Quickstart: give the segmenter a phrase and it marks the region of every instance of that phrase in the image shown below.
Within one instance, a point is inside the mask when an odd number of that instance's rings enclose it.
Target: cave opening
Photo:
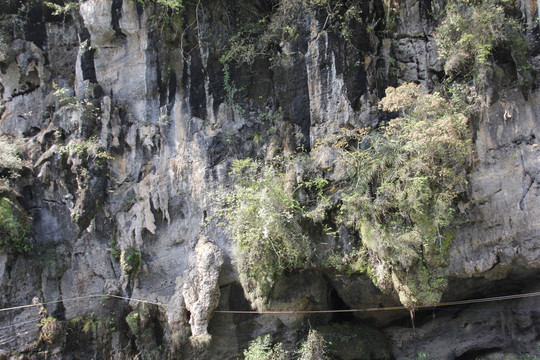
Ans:
[[[239,283],[234,283],[230,285],[229,306],[229,310],[238,311],[249,311],[253,310],[250,304],[245,295],[244,291],[242,287]],[[243,333],[249,333],[255,329],[253,322],[253,315],[245,313],[247,314],[233,314],[233,321],[235,325],[238,332]]]
[[[161,346],[163,344],[164,340],[164,330],[162,326],[158,317],[153,318],[153,334],[155,342],[157,346]]]
[[[56,307],[54,311],[53,311],[51,315],[55,318],[61,321],[65,321],[66,319],[66,315],[65,317],[66,310],[62,300],[59,302],[58,302]]]
[[[329,300],[330,309],[335,310],[349,310],[351,309],[344,301],[339,295],[335,288],[331,289]],[[331,322],[339,322],[337,323],[346,322],[353,322],[355,319],[352,312],[336,312],[332,313]]]

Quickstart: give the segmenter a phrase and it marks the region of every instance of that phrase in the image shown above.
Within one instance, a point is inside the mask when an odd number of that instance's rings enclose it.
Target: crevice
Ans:
[[[65,203],[64,202],[60,202],[56,200],[50,199],[43,199],[44,202],[48,202],[57,204],[61,205],[65,205]]]
[[[164,331],[157,316],[153,318],[153,335],[155,342],[157,346],[161,346],[163,344],[164,340]]]
[[[66,310],[62,300],[61,300],[58,302],[56,307],[52,314],[53,317],[61,321],[67,320],[65,314]],[[60,295],[60,299],[62,298],[61,293]]]
[[[119,23],[120,19],[122,15],[122,10],[123,0],[114,0],[112,1],[111,10],[111,26],[115,32],[117,36],[123,37],[127,37],[126,36],[121,30]]]
[[[489,268],[491,269],[488,269],[488,271],[494,269],[500,262],[500,254],[497,254],[496,257],[494,264]]]
[[[131,298],[132,292],[132,288],[129,280],[128,279],[125,289],[125,293],[127,298]],[[128,301],[130,300],[126,300],[126,303],[130,302]]]
[[[488,355],[496,353],[501,351],[501,348],[497,347],[492,347],[494,348],[480,349],[473,349],[468,351],[461,355],[456,357],[455,360],[473,360],[481,358],[483,358]]]
[[[36,45],[43,50],[47,42],[47,31],[45,26],[45,22],[43,16],[42,6],[40,2],[36,2],[33,6],[32,5],[26,14],[26,18],[24,22],[24,32],[25,40],[33,42]]]
[[[11,274],[13,269],[13,265],[11,261],[7,261],[5,267],[5,269],[8,279],[12,280],[11,279]]]
[[[228,302],[229,308],[222,310],[243,311],[251,311],[252,309],[250,304],[246,297],[243,289],[239,283],[231,283]],[[253,320],[253,315],[249,314],[232,314],[232,320],[235,327],[236,335],[241,334],[250,334],[256,327]],[[245,337],[240,337],[239,340],[240,344],[238,345],[247,347],[249,340]]]
[[[142,2],[140,1],[136,1],[136,9],[138,17],[139,23],[142,16],[144,11],[144,6]]]
[[[175,72],[172,72],[169,79],[168,98],[168,104],[170,105],[174,104],[177,87],[177,80]]]
[[[14,92],[11,96],[13,98],[20,96],[23,96],[32,92],[39,88],[39,85],[35,86],[28,86],[28,88],[27,89]],[[33,85],[31,84],[27,82],[26,85]],[[23,118],[24,117],[19,115],[19,117]]]
[[[31,127],[23,132],[23,136],[27,138],[30,138],[38,134],[41,130],[42,129],[36,126],[31,126]],[[0,115],[1,117],[1,113]]]
[[[87,80],[91,83],[97,84],[97,78],[95,69],[94,58],[94,54],[95,50],[91,45],[91,37],[89,31],[83,27],[79,35],[81,44],[86,43],[86,47],[84,51],[81,56],[81,69],[83,77],[83,80]]]
[[[109,258],[109,263],[113,272],[114,276],[114,278],[118,278],[118,276],[116,272],[114,264],[110,257]]]
[[[524,209],[524,202],[526,197],[535,181],[536,177],[540,172],[539,170],[533,177],[530,173],[524,169],[523,180],[523,182],[526,184],[522,184],[521,198],[518,204],[519,205],[519,209],[523,211]],[[523,160],[521,155],[520,154],[521,164],[523,168],[524,168],[524,166]],[[527,176],[528,178],[529,176],[528,184],[526,181]]]
[[[191,317],[191,313],[186,307],[186,324],[189,324],[190,322]],[[190,328],[190,335],[192,335],[191,330]]]

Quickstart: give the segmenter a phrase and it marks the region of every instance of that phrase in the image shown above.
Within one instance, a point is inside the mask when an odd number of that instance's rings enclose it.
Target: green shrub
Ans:
[[[18,177],[19,172],[23,166],[23,162],[19,156],[20,150],[20,143],[16,141],[12,141],[5,136],[0,136],[0,174],[9,178],[14,178]]]
[[[139,321],[140,316],[139,312],[136,310],[131,312],[126,316],[125,320],[132,334],[137,335],[139,335],[141,331],[140,326],[140,319]]]
[[[251,342],[248,349],[244,350],[244,360],[284,360],[288,358],[287,353],[282,349],[281,342],[273,346],[271,345],[270,335],[266,335],[263,337],[259,337]]]
[[[180,12],[184,9],[183,1],[181,0],[156,0],[157,3],[162,6],[172,11],[173,13]]]
[[[69,154],[70,156],[77,155],[86,160],[93,159],[101,165],[105,166],[107,161],[113,158],[107,153],[105,148],[100,144],[97,137],[94,136],[88,139],[74,139],[70,141],[67,145],[60,147],[60,154]]]
[[[120,261],[123,272],[127,275],[130,275],[134,273],[139,269],[141,261],[141,256],[139,250],[132,247],[129,247],[121,251],[120,257]]]
[[[33,247],[28,237],[30,230],[29,220],[23,209],[15,202],[3,196],[0,200],[0,250],[7,248],[12,249],[19,253],[23,253],[27,252]]]
[[[146,2],[152,2],[157,4],[161,6],[165,9],[172,12],[173,14],[178,13],[183,11],[184,7],[183,0],[149,0],[151,1],[145,0],[137,0],[138,2],[143,4]]]
[[[67,324],[71,331],[80,331],[86,334],[96,334],[98,327],[101,323],[101,322],[97,320],[94,313],[88,313],[81,316],[70,319]]]
[[[45,317],[47,318],[42,318],[38,324],[38,326],[40,329],[39,337],[39,341],[50,344],[57,344],[62,343],[65,337],[66,333],[66,328],[64,323],[59,321],[53,317]]]
[[[476,1],[459,0],[448,3],[446,15],[436,32],[435,36],[440,56],[445,62],[444,68],[446,73],[452,75],[458,75],[473,78],[478,86],[484,86],[486,70],[492,66],[494,50],[499,49],[511,55],[523,82],[531,82],[529,71],[530,66],[526,58],[527,46],[521,24],[510,14],[518,12],[513,1],[507,0],[480,0]]]
[[[265,57],[272,61],[279,59],[281,55],[275,51],[279,42],[296,39],[298,35],[298,24],[302,24],[302,18],[308,12],[322,12],[326,17],[325,30],[331,28],[343,36],[346,40],[351,41],[353,28],[362,21],[362,10],[358,1],[302,0],[282,0],[275,3],[270,13],[254,8],[247,12],[242,21],[238,22],[227,38],[228,43],[223,49],[220,61],[224,63],[244,63],[250,65],[259,57]]]
[[[439,95],[424,93],[416,84],[406,84],[396,88],[387,88],[387,95],[379,104],[384,111],[399,111],[400,117],[391,121],[381,132],[370,132],[359,130],[345,132],[333,144],[341,152],[340,165],[351,170],[341,209],[341,221],[361,233],[363,245],[369,249],[379,261],[383,261],[392,272],[384,282],[382,278],[376,279],[380,286],[391,278],[395,289],[404,305],[413,307],[417,304],[432,304],[438,301],[446,283],[441,269],[444,264],[444,254],[452,237],[452,228],[458,221],[456,202],[466,183],[465,170],[471,150],[467,117]]]
[[[298,360],[309,360],[313,359],[324,360],[330,359],[328,353],[327,346],[326,342],[324,338],[318,331],[314,330],[310,330],[306,339],[301,345],[298,351],[299,356]]]
[[[227,220],[226,226],[237,246],[236,262],[240,275],[240,281],[246,292],[252,299],[263,298],[268,295],[274,283],[281,275],[285,271],[304,267],[306,262],[310,257],[310,251],[308,240],[304,234],[299,223],[301,219],[301,210],[297,201],[284,191],[284,174],[271,166],[262,169],[256,161],[248,160],[236,160],[233,164],[231,175],[236,181],[234,188],[223,195],[221,215]]]
[[[333,169],[345,169],[346,174],[333,176],[341,180],[332,183],[322,175],[323,171],[312,168],[314,162],[294,160],[304,178],[296,188],[300,195],[286,191],[285,175],[278,160],[265,167],[250,159],[234,161],[230,175],[236,181],[233,190],[223,193],[220,205],[222,215],[237,247],[236,263],[244,291],[255,307],[265,302],[276,280],[286,271],[304,268],[316,260],[340,272],[351,273],[366,272],[381,289],[397,293],[405,307],[436,304],[446,286],[445,271],[445,258],[459,220],[456,205],[466,186],[466,170],[471,152],[470,134],[464,108],[457,99],[451,103],[437,93],[428,95],[416,84],[406,84],[396,88],[387,88],[387,96],[380,102],[383,111],[398,112],[400,116],[376,131],[357,129],[347,130],[327,140],[326,144],[332,144],[339,155]],[[353,248],[347,251],[325,248],[326,242],[315,242],[314,224],[327,236],[339,236],[330,229],[336,221],[357,231],[361,236],[361,244],[350,244]],[[314,257],[314,249],[320,250]]]
[[[44,5],[47,7],[53,10],[52,14],[56,16],[63,15],[72,14],[70,13],[78,11],[79,7],[79,6],[78,2],[73,2],[67,1],[66,0],[64,5],[59,5],[55,3],[46,1],[45,0]]]
[[[307,9],[308,1],[302,0],[284,0],[276,4],[271,13],[265,13],[254,8],[247,11],[239,22],[235,24],[227,38],[227,44],[223,47],[220,61],[224,64],[235,63],[240,64],[242,63],[250,65],[259,57],[265,57],[270,58],[276,52],[272,50],[271,43],[276,43],[283,39],[290,39],[296,37],[296,26],[298,19]]]

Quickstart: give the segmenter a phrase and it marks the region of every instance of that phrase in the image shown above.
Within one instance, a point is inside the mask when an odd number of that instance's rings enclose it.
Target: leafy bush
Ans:
[[[9,178],[13,178],[17,177],[19,172],[23,166],[23,162],[19,155],[20,150],[20,146],[19,142],[10,140],[5,136],[0,136],[0,174]]]
[[[47,7],[53,10],[52,14],[56,16],[70,14],[70,13],[78,11],[79,6],[78,2],[74,2],[66,1],[63,5],[59,5],[53,2],[44,1],[44,5]]]
[[[299,356],[298,360],[309,360],[313,359],[324,360],[330,359],[327,349],[327,345],[325,340],[321,334],[317,331],[311,329],[308,334],[306,340],[302,343],[298,352]]]
[[[282,348],[281,343],[272,346],[270,338],[270,335],[266,335],[263,337],[259,337],[254,340],[250,343],[249,348],[244,351],[244,360],[283,360],[287,359],[287,353]]]
[[[446,16],[437,30],[435,36],[440,56],[445,62],[445,73],[453,75],[458,74],[475,79],[478,85],[482,86],[485,81],[484,76],[487,69],[491,67],[493,61],[492,57],[495,50],[499,49],[509,53],[512,57],[518,71],[521,75],[524,82],[530,82],[530,75],[526,70],[530,67],[526,59],[527,49],[526,40],[522,33],[522,26],[516,19],[509,15],[516,10],[512,1],[504,0],[481,0],[477,1],[457,0],[448,4]]]
[[[0,200],[0,250],[7,248],[12,249],[19,253],[24,253],[29,251],[33,247],[28,237],[30,230],[29,220],[23,209],[16,203],[6,197],[2,197]]]
[[[141,262],[141,256],[139,250],[132,247],[128,247],[127,249],[121,251],[120,257],[120,261],[123,272],[127,275],[131,275],[138,270]]]
[[[285,0],[277,3],[270,13],[254,10],[247,12],[244,21],[238,22],[227,37],[228,43],[224,48],[220,61],[225,64],[230,63],[244,63],[250,65],[254,62],[256,58],[262,56],[269,57],[272,55],[271,44],[280,40],[294,38],[296,35],[296,25],[300,16],[304,13],[307,8],[309,1],[303,0]]]
[[[39,337],[39,341],[45,343],[51,344],[55,344],[62,343],[66,335],[66,328],[64,323],[59,321],[53,317],[47,317],[41,319],[38,325],[40,329]]]
[[[441,269],[444,264],[443,254],[453,236],[452,227],[457,223],[456,202],[466,183],[465,170],[471,150],[467,117],[439,95],[423,93],[419,85],[405,84],[397,88],[387,88],[387,95],[379,104],[384,111],[399,111],[400,117],[393,120],[382,131],[370,133],[362,130],[346,131],[334,144],[341,152],[342,167],[351,169],[348,186],[341,209],[341,221],[361,233],[363,245],[369,249],[377,260],[386,264],[387,271],[378,275],[376,280],[380,286],[391,282],[404,305],[413,307],[417,304],[432,304],[438,301],[446,283]]]
[[[98,162],[101,166],[105,166],[107,160],[111,160],[112,158],[106,151],[106,150],[98,141],[97,137],[94,136],[88,139],[74,139],[70,141],[67,145],[60,147],[60,154],[67,154],[71,156],[75,155],[75,154],[86,160],[93,159]]]
[[[165,9],[169,10],[173,13],[177,13],[183,11],[184,7],[183,2],[183,0],[152,0],[150,1],[156,3],[161,6]],[[147,0],[137,0],[138,2],[143,4],[144,3],[149,1]]]
[[[437,303],[446,286],[445,271],[445,256],[454,234],[453,229],[460,222],[456,206],[466,184],[466,170],[471,152],[470,133],[468,127],[468,119],[459,100],[447,101],[439,93],[427,94],[416,84],[405,84],[397,88],[387,88],[387,96],[380,102],[381,110],[399,113],[398,117],[376,131],[360,129],[347,130],[327,140],[338,154],[334,169],[345,169],[346,175],[333,174],[333,178],[340,180],[332,183],[310,165],[295,158],[295,165],[302,168],[296,195],[299,201],[293,195],[277,162],[264,167],[252,160],[236,160],[233,164],[231,174],[236,183],[232,191],[224,193],[221,199],[221,214],[227,221],[226,225],[236,243],[238,252],[236,258],[241,283],[246,294],[255,307],[264,304],[274,284],[283,272],[306,267],[313,261],[319,261],[337,271],[349,273],[366,272],[382,290],[397,293],[402,303],[409,308]],[[313,235],[313,222],[327,235],[338,235],[326,229],[337,220],[361,234],[361,242],[342,254],[339,249],[323,249],[324,245],[315,242],[308,234]],[[314,248],[321,250],[313,257]]]
[[[362,13],[361,7],[357,1],[313,0],[282,0],[275,3],[270,13],[253,10],[248,13],[243,22],[240,22],[228,37],[228,42],[220,59],[221,63],[244,63],[251,65],[257,57],[265,56],[272,61],[279,57],[275,50],[280,41],[295,39],[298,35],[298,24],[302,24],[302,17],[308,12],[320,12],[326,16],[325,24],[325,30],[331,27],[345,38],[350,41],[352,36],[352,30],[356,24],[362,21],[361,17]]]
[[[252,303],[258,298],[263,299],[270,291],[274,283],[284,271],[303,267],[310,256],[308,240],[303,233],[299,223],[301,216],[299,203],[284,191],[284,175],[271,165],[262,170],[257,162],[247,159],[245,160],[236,160],[233,164],[231,175],[237,182],[231,192],[223,194],[221,215],[227,220],[226,226],[237,246],[237,265],[240,275],[240,281],[246,293],[251,297]]]
[[[97,320],[97,319],[94,313],[88,313],[84,315],[70,319],[67,325],[69,326],[69,330],[74,331],[80,331],[86,334],[92,333],[96,333],[101,322]]]
[[[183,2],[182,0],[157,0],[156,2],[160,5],[166,8],[171,10],[174,13],[182,11],[184,7]]]

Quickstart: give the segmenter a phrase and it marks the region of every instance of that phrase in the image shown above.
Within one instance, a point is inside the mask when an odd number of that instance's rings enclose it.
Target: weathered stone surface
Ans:
[[[524,299],[495,303],[443,308],[430,314],[424,314],[417,316],[416,329],[400,327],[392,327],[386,330],[392,344],[396,359],[414,358],[420,354],[427,354],[434,359],[478,358],[487,359],[504,359],[516,353],[536,353],[535,345],[539,330],[537,313],[529,310],[539,306],[538,298],[528,298]]]
[[[195,255],[193,263],[187,273],[182,292],[184,299],[186,308],[190,313],[191,334],[196,337],[201,336],[208,335],[207,328],[209,322],[212,315],[212,311],[216,308],[219,302],[220,292],[218,284],[221,267],[223,264],[223,257],[219,248],[211,243],[204,237],[199,240],[195,250]]]
[[[109,298],[105,309],[100,295],[112,294],[168,304],[152,310],[152,333],[147,343],[138,338],[138,347],[164,344],[157,358],[174,353],[193,358],[237,358],[255,337],[269,332],[292,349],[301,338],[295,329],[308,321],[328,323],[331,316],[308,317],[296,314],[273,316],[211,314],[214,308],[250,310],[237,281],[234,245],[215,219],[214,190],[228,187],[231,160],[250,157],[271,160],[275,155],[310,149],[317,140],[351,125],[374,126],[387,120],[376,107],[387,86],[411,80],[431,88],[443,73],[433,38],[437,3],[407,0],[397,4],[370,3],[364,10],[365,22],[357,25],[351,43],[327,25],[324,17],[307,12],[295,39],[276,42],[280,60],[256,61],[252,67],[231,67],[232,84],[245,90],[236,93],[233,104],[227,103],[222,64],[218,60],[228,26],[244,11],[270,11],[261,3],[203,1],[188,6],[176,34],[166,34],[167,27],[154,3],[128,0],[83,0],[74,19],[51,16],[40,8],[37,17],[42,35],[14,28],[9,62],[0,64],[0,132],[23,139],[29,167],[16,184],[20,201],[32,219],[34,250],[25,256],[0,253],[0,308],[40,301],[60,301],[47,306],[48,313],[68,320],[93,313],[119,320],[114,329],[79,337],[105,359],[125,350],[127,358],[136,356],[123,318],[138,307],[137,301]],[[503,287],[515,292],[528,291],[524,283],[537,284],[540,265],[539,162],[538,136],[540,97],[537,87],[527,93],[507,78],[492,84],[482,118],[473,121],[475,150],[466,192],[472,203],[462,209],[467,220],[454,237],[447,261],[450,284],[443,299],[477,297]],[[413,357],[422,351],[436,358],[500,357],[518,351],[533,351],[539,318],[518,309],[539,307],[533,298],[486,309],[478,305],[458,313],[437,313],[435,320],[417,317],[417,334],[395,323],[408,318],[408,312],[357,313],[346,321],[373,321],[380,326],[395,325],[388,330],[395,358]],[[354,308],[392,306],[399,300],[380,292],[368,277],[312,269],[284,276],[274,288],[270,310],[320,310],[333,306]],[[0,359],[7,350],[24,351],[38,336],[39,308],[0,313]],[[86,156],[66,150],[71,142],[93,138],[106,150],[106,165],[99,169]],[[540,61],[537,26],[532,2],[521,3],[530,39],[531,67],[539,71]],[[141,267],[129,277],[122,273],[118,254],[132,246],[141,252]],[[214,338],[205,351],[188,347],[187,336],[203,337],[209,333]],[[329,148],[316,159],[322,170],[331,169],[335,154]],[[99,117],[89,118],[80,104],[87,99],[99,110]],[[383,19],[388,5],[396,6],[395,18]],[[395,22],[392,33],[379,30],[389,19]],[[54,83],[65,89],[64,100],[55,94]],[[288,171],[291,189],[299,173]],[[178,40],[163,44],[160,36]],[[29,11],[42,4],[35,1]],[[85,183],[82,172],[90,174]]]
[[[538,240],[540,228],[537,211],[539,171],[540,167],[538,156],[536,135],[539,126],[536,114],[540,112],[540,97],[534,93],[526,102],[520,92],[512,91],[502,95],[505,99],[491,106],[487,115],[477,133],[476,144],[478,163],[470,177],[470,191],[472,206],[467,212],[469,223],[463,227],[451,249],[450,260],[450,271],[453,276],[466,277],[482,274],[493,279],[504,278],[514,265],[537,270],[540,264],[540,246]]]
[[[280,278],[274,287],[273,299],[268,306],[268,310],[273,311],[315,311],[328,309],[331,304],[327,282],[322,273],[317,271],[304,271],[297,274],[289,274]],[[302,320],[306,318],[306,314],[298,313],[300,314],[283,314],[275,316],[286,326],[291,327],[300,324]],[[330,315],[320,315],[317,321],[328,322]]]

